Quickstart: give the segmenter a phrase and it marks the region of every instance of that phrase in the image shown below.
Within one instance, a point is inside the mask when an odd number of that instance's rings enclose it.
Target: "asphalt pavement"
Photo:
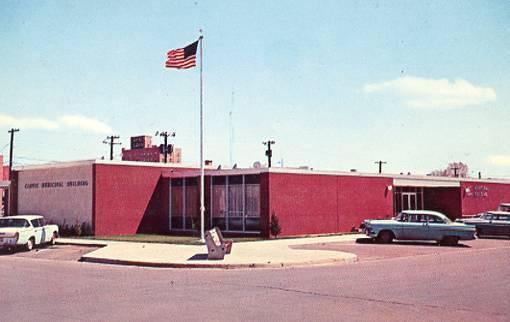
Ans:
[[[341,321],[510,321],[510,240],[474,240],[464,247],[443,247],[423,245],[371,245],[352,242],[316,244],[321,247],[331,247],[330,251],[337,249],[364,250],[358,253],[360,260],[355,263],[260,269],[237,269],[233,270],[156,268],[99,264],[5,255],[0,257],[0,284],[3,290],[0,302],[2,320],[30,321],[141,321]]]

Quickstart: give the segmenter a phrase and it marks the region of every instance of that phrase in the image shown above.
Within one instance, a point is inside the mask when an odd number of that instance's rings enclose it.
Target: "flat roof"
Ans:
[[[24,165],[12,167],[14,171],[38,170],[52,168],[64,168],[97,164],[106,165],[134,166],[143,167],[171,168],[183,168],[198,169],[198,166],[194,165],[189,165],[178,163],[162,163],[154,162],[132,161],[112,160],[93,159],[89,160],[84,160],[68,161],[56,162],[32,165]],[[211,169],[211,166],[206,166],[206,169]]]
[[[267,173],[296,174],[303,175],[320,175],[343,176],[363,177],[374,178],[384,178],[393,179],[393,186],[424,187],[460,187],[460,182],[500,183],[510,184],[510,180],[504,179],[496,179],[488,178],[484,179],[470,178],[441,177],[437,176],[417,175],[393,174],[385,173],[381,174],[375,173],[350,172],[342,171],[327,171],[310,169],[292,168],[238,168],[234,169],[215,169],[206,171],[206,176],[245,175]],[[164,177],[195,177],[200,175],[200,169],[191,169],[185,173],[166,174]]]
[[[217,166],[205,166],[206,176],[239,175],[243,175],[266,173],[297,174],[302,175],[321,175],[344,176],[393,179],[393,185],[400,186],[459,187],[461,182],[499,183],[506,184],[510,184],[510,179],[492,178],[462,178],[421,175],[392,174],[388,173],[369,173],[344,171],[316,170],[312,168],[292,168],[288,167],[284,168],[279,167],[267,168],[245,168],[223,169]],[[189,171],[172,174],[167,174],[163,177],[183,177],[200,176],[200,168],[196,165],[176,163],[164,163],[114,160],[79,160],[77,161],[68,161],[33,165],[17,166],[13,169],[16,171],[37,170],[51,168],[64,168],[78,166],[98,164],[105,165],[132,166],[142,167],[173,168],[178,168],[189,169]]]

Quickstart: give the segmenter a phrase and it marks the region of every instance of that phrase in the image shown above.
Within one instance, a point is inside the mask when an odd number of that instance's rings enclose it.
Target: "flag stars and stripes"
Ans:
[[[197,41],[183,48],[175,49],[168,52],[167,55],[168,58],[165,64],[165,67],[170,68],[183,69],[187,69],[196,66],[196,56],[198,41]]]

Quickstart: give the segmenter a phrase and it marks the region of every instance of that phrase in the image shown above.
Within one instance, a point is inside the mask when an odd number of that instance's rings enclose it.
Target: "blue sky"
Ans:
[[[176,70],[163,68],[167,51],[190,44],[204,30],[204,75],[205,157],[219,164],[229,164],[229,114],[231,110],[234,127],[233,160],[244,168],[258,160],[265,162],[263,140],[275,139],[273,164],[283,159],[285,166],[310,166],[316,169],[378,171],[374,161],[385,160],[384,172],[424,174],[456,161],[467,162],[474,176],[480,170],[484,176],[510,177],[510,65],[510,3],[503,1],[319,1],[198,1],[3,1],[0,5],[0,131],[0,147],[7,160],[10,127],[19,127],[21,131],[16,134],[15,164],[22,164],[107,157],[110,149],[101,142],[108,134],[120,135],[123,147],[128,148],[130,136],[169,130],[177,132],[173,143],[183,148],[184,163],[197,164],[199,157],[199,69]],[[159,145],[160,137],[152,139]]]

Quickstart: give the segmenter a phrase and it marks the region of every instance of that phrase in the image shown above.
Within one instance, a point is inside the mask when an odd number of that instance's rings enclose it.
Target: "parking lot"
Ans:
[[[372,261],[403,257],[423,256],[450,253],[476,251],[480,251],[497,248],[510,248],[510,239],[506,238],[484,238],[468,241],[462,241],[456,246],[438,246],[436,242],[405,242],[395,241],[390,244],[379,244],[375,243],[369,238],[360,238],[354,241],[335,243],[329,243],[293,246],[292,247],[298,249],[324,250],[342,251],[357,254],[359,262]]]
[[[356,254],[359,262],[374,261],[396,258],[437,255],[441,254],[476,251],[480,251],[492,249],[510,248],[510,239],[506,238],[483,238],[470,241],[462,241],[456,246],[438,246],[436,242],[407,242],[395,241],[390,244],[381,244],[375,243],[369,238],[358,238],[357,240],[342,242],[298,245],[289,247],[296,249],[340,251]],[[38,259],[62,261],[77,261],[84,255],[99,248],[94,246],[68,245],[57,244],[57,245],[40,246],[31,251],[26,251],[20,248],[14,252],[0,252],[0,258],[3,256],[9,256],[30,259]]]
[[[78,261],[82,255],[97,249],[97,247],[84,246],[70,245],[58,245],[44,246],[38,247],[31,251],[26,251],[22,249],[19,249],[13,252],[5,252],[7,251],[0,252],[0,258],[3,256],[8,256],[24,258],[31,259],[43,259],[47,260],[68,261]]]

